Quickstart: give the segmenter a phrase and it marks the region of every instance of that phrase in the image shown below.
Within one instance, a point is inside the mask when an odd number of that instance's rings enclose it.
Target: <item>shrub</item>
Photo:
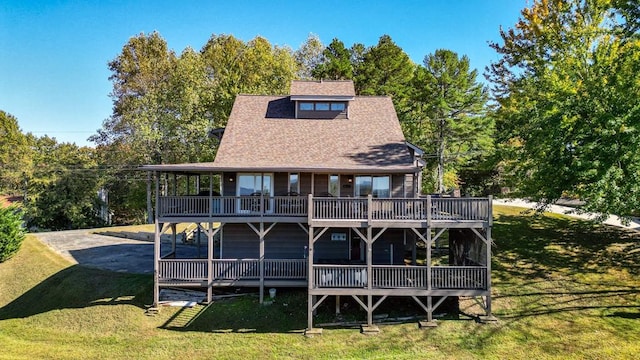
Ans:
[[[7,260],[17,253],[26,235],[26,231],[23,225],[22,211],[15,206],[10,206],[8,207],[0,207],[0,263],[1,263]]]

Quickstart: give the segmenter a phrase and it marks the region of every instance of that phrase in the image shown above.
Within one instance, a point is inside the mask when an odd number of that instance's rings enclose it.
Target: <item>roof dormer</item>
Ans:
[[[338,81],[321,81],[292,81],[290,94],[290,99],[295,102],[295,117],[302,119],[344,119],[348,118],[348,114],[349,102],[355,100],[355,90],[352,80]]]

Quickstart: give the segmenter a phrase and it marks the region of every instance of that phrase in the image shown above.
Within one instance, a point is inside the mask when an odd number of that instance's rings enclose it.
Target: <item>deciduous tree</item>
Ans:
[[[496,114],[505,166],[509,171],[510,183],[519,190],[520,195],[527,196],[546,205],[563,196],[574,196],[586,201],[586,210],[627,215],[640,209],[640,87],[640,43],[635,25],[624,21],[633,19],[638,8],[617,8],[616,4],[627,5],[632,2],[601,0],[535,0],[531,6],[523,10],[522,15],[515,27],[501,32],[502,42],[491,45],[502,57],[488,69],[487,75],[494,85],[494,96],[498,105]]]
[[[28,145],[27,138],[19,128],[17,119],[13,116],[1,110],[0,111],[0,193],[22,193],[24,190],[24,183],[30,175],[31,169],[31,150]]]
[[[311,33],[303,44],[293,53],[298,67],[297,78],[304,80],[308,80],[313,79],[312,71],[321,63],[323,62],[324,57],[323,53],[325,48],[320,39],[316,34]]]

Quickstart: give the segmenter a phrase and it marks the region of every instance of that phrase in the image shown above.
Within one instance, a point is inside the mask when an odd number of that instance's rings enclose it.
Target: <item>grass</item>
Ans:
[[[418,330],[415,323],[382,326],[380,335],[366,337],[353,329],[326,328],[322,336],[307,338],[301,335],[306,323],[306,297],[303,292],[278,290],[276,302],[269,306],[259,306],[257,298],[252,296],[216,302],[209,306],[189,309],[164,308],[158,316],[144,316],[145,305],[151,303],[152,279],[148,276],[106,272],[69,264],[32,237],[28,237],[19,253],[0,268],[0,359],[77,358],[141,359],[210,358],[393,358],[403,359],[466,358],[575,358],[636,358],[640,348],[640,234],[557,216],[525,216],[516,208],[495,206],[493,275],[494,313],[500,320],[497,324],[480,325],[471,318],[481,310],[469,299],[462,299],[460,306],[463,314],[441,320],[436,329]],[[414,311],[409,303],[387,300],[376,313]],[[327,301],[319,310],[317,322],[332,321],[333,301]],[[350,305],[345,315],[364,321],[366,315]]]

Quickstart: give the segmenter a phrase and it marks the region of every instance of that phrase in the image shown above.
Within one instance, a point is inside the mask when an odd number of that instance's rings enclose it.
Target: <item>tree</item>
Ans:
[[[638,8],[615,7],[632,4],[628,1],[548,0],[535,0],[530,8],[525,8],[515,28],[501,32],[502,42],[490,44],[502,57],[487,70],[487,77],[494,83],[493,93],[498,106],[495,112],[504,167],[508,172],[510,184],[516,188],[519,194],[540,202],[543,206],[552,203],[562,196],[574,196],[586,201],[584,210],[629,215],[640,209],[640,48],[636,25],[624,21],[633,21]]]
[[[477,80],[477,70],[470,70],[469,60],[467,56],[460,57],[453,51],[441,49],[424,57],[424,66],[418,67],[413,81],[414,91],[412,98],[413,110],[411,115],[403,122],[403,126],[410,140],[423,147],[429,153],[436,154],[437,164],[437,191],[441,193],[445,192],[445,172],[450,170],[454,176],[458,167],[466,164],[471,160],[487,153],[492,147],[493,124],[490,117],[485,116],[485,107],[488,96],[487,92]]]
[[[397,45],[393,41],[389,35],[382,35],[376,45],[362,52],[356,52],[360,47],[354,45],[354,60],[356,60],[358,55],[362,56],[362,59],[354,70],[357,75],[354,79],[354,83],[357,93],[361,95],[384,95],[391,96],[395,106],[401,118],[408,105],[407,103],[411,87],[410,83],[413,77],[415,65],[410,59],[408,55]]]
[[[313,70],[312,73],[313,77],[317,79],[338,80],[347,80],[353,78],[353,66],[351,62],[351,53],[345,46],[343,42],[336,38],[334,38],[328,47],[325,48],[323,52],[323,61],[318,64]]]
[[[236,96],[241,93],[256,94],[283,94],[288,93],[291,80],[295,78],[298,69],[292,50],[286,47],[272,46],[265,38],[257,37],[246,43],[230,35],[212,35],[201,51],[208,77],[213,80],[214,98],[211,111],[214,124],[219,127],[225,126]]]
[[[97,166],[94,149],[67,143],[59,143],[53,138],[45,136],[40,138],[32,138],[31,142],[34,150],[34,171],[33,176],[29,183],[29,195],[26,200],[27,220],[29,226],[33,227],[56,230],[93,227],[104,225],[98,214],[100,203],[96,193],[102,185],[103,177]]]
[[[149,34],[140,34],[129,39],[118,56],[109,63],[112,84],[113,113],[103,124],[102,128],[90,140],[95,142],[101,157],[101,166],[109,170],[104,173],[111,198],[126,202],[113,207],[122,214],[116,213],[115,217],[129,223],[140,217],[146,206],[143,196],[145,184],[137,177],[132,175],[130,169],[140,164],[152,164],[213,161],[218,144],[217,140],[209,136],[210,130],[225,126],[236,96],[240,93],[271,94],[283,94],[288,92],[289,86],[298,69],[292,50],[287,47],[272,46],[265,38],[257,37],[246,43],[229,35],[213,35],[199,52],[187,47],[179,56],[169,49],[166,42],[157,32]]]
[[[1,263],[7,260],[17,253],[26,235],[26,231],[23,225],[22,214],[21,210],[14,206],[4,207],[0,206],[0,263]]]
[[[24,190],[24,182],[31,172],[30,149],[28,145],[26,136],[22,133],[18,125],[17,119],[4,111],[0,110],[0,193],[16,193]]]
[[[297,78],[305,80],[313,79],[312,71],[320,64],[323,62],[323,52],[325,48],[317,35],[311,33],[303,44],[293,53],[298,67]]]

